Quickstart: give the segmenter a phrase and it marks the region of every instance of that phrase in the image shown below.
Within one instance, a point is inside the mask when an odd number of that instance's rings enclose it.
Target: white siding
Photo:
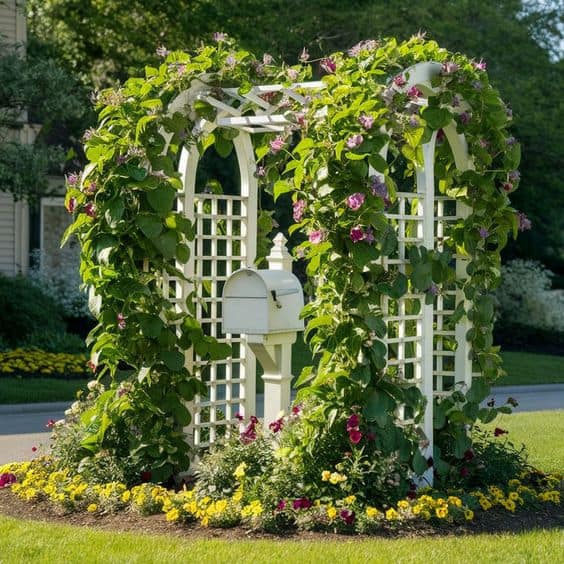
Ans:
[[[17,35],[17,13],[15,4],[15,0],[6,0],[0,3],[0,40],[4,43],[14,44],[18,40]]]
[[[15,252],[16,228],[16,221],[15,204],[11,195],[0,191],[0,273],[8,275],[12,275],[16,274],[16,256]]]

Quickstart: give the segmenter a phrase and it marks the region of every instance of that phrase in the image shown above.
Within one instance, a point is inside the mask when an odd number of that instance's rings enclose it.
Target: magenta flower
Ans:
[[[96,182],[92,181],[91,181],[87,183],[87,184],[83,189],[84,193],[88,195],[92,195],[96,192],[97,188],[97,186]]]
[[[283,418],[279,418],[269,424],[269,428],[273,433],[277,433],[283,428],[284,424]]]
[[[405,85],[406,84],[406,80],[404,76],[402,75],[398,75],[393,78],[393,82],[395,86],[401,87]]]
[[[270,149],[272,153],[276,155],[278,153],[282,150],[285,145],[285,141],[279,134],[276,138],[269,143]]]
[[[66,182],[68,186],[75,186],[78,184],[80,177],[78,173],[69,173],[66,177]]]
[[[276,508],[277,511],[282,511],[285,509],[286,505],[286,501],[283,499],[281,500],[280,500]]]
[[[363,140],[364,140],[362,135],[360,134],[355,134],[350,137],[346,140],[346,144],[347,148],[352,149],[350,150],[354,149],[362,144]]]
[[[325,236],[325,231],[323,230],[314,230],[309,234],[308,238],[310,242],[314,244],[318,244],[322,242],[324,240]]]
[[[238,411],[235,415],[235,418],[239,420],[239,421],[243,421],[244,420],[244,416],[239,412]]]
[[[422,92],[417,86],[412,86],[408,91],[407,93],[410,98],[417,98],[421,97],[423,93]]]
[[[352,228],[351,229],[350,234],[350,238],[353,243],[356,243],[364,240],[365,236],[365,234],[361,226],[357,226]]]
[[[11,473],[2,473],[4,474],[0,474],[0,489],[11,485],[17,481],[17,478],[15,474]]]
[[[459,70],[459,65],[454,62],[449,61],[444,63],[443,62],[442,69],[443,74],[451,74]]]
[[[480,227],[479,230],[479,234],[482,239],[486,239],[489,235],[490,234],[488,230],[484,227]]]
[[[36,451],[37,453],[38,448],[36,446],[32,446],[31,451],[35,453]]]
[[[356,211],[362,206],[365,200],[365,194],[358,192],[347,197],[346,202],[347,205],[351,210]]]
[[[360,430],[356,428],[354,429],[349,430],[349,438],[351,442],[355,445],[359,443],[362,438],[362,434]]]
[[[518,226],[518,230],[522,232],[528,230],[532,229],[532,223],[530,219],[522,212],[517,212]]]
[[[222,32],[214,32],[213,36],[212,36],[214,41],[218,43],[225,41],[228,35]]]
[[[323,71],[328,74],[333,74],[336,70],[336,63],[330,58],[325,58],[320,61],[320,66]]]
[[[369,130],[373,127],[374,123],[374,117],[371,116],[367,114],[362,114],[358,119],[358,120],[361,125],[365,130]]]
[[[359,427],[360,421],[359,415],[355,413],[356,414],[353,414],[348,418],[346,426],[348,432],[349,431]]]
[[[291,411],[293,415],[299,415],[301,411],[301,409],[300,405],[294,405]]]
[[[303,214],[306,208],[306,201],[301,199],[293,203],[293,218],[295,222],[300,222],[303,218]]]
[[[118,328],[119,330],[123,330],[125,329],[127,324],[126,322],[126,318],[121,312],[117,314],[117,322]]]
[[[308,498],[302,497],[303,498],[298,498],[293,501],[293,508],[296,510],[302,509],[306,509],[310,508],[313,504],[312,503]]]
[[[55,420],[53,419],[49,419],[46,424],[45,427],[49,429],[51,429],[53,428],[55,424]]]
[[[486,62],[482,59],[481,58],[479,62],[473,62],[473,66],[476,70],[485,71],[487,67],[487,66]]]
[[[340,511],[340,515],[341,519],[345,522],[346,525],[353,525],[355,520],[355,515],[354,511],[345,508]]]
[[[466,467],[461,467],[459,473],[460,471],[460,476],[463,478],[467,477],[469,474],[470,473],[468,468]]]
[[[90,202],[88,202],[84,207],[84,213],[90,217],[94,218],[96,214],[96,207],[94,203]]]
[[[306,63],[309,59],[310,56],[309,53],[305,47],[304,47],[300,55],[299,56],[299,61],[302,63]]]
[[[73,197],[69,199],[67,203],[66,208],[69,213],[73,213],[74,209],[75,211],[77,201],[76,198]]]

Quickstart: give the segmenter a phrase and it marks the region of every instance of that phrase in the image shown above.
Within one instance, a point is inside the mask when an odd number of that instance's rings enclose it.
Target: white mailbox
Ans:
[[[290,272],[279,270],[260,270],[248,268],[243,268],[233,273],[226,282],[223,291],[223,332],[230,333],[260,335],[266,335],[277,333],[296,332],[304,330],[304,323],[299,316],[304,304],[303,292],[299,280]]]

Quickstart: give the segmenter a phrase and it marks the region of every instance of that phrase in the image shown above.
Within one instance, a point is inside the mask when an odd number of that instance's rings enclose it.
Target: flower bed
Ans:
[[[249,500],[245,491],[245,466],[241,465],[232,471],[238,486],[231,495],[214,499],[193,489],[170,490],[152,483],[145,483],[128,488],[124,483],[91,484],[67,469],[54,470],[53,461],[47,456],[30,462],[16,463],[0,466],[0,488],[9,487],[18,498],[28,502],[47,501],[64,512],[84,512],[102,514],[128,511],[144,515],[163,514],[164,519],[171,523],[193,523],[204,527],[227,528],[236,526],[273,532],[303,530],[370,534],[378,531],[426,523],[436,526],[471,521],[484,512],[495,511],[514,513],[520,509],[560,504],[563,481],[561,475],[548,475],[535,471],[528,471],[502,485],[465,492],[457,491],[442,493],[429,488],[421,490],[413,496],[379,508],[364,504],[354,495],[329,499],[290,498],[279,500],[276,504],[266,505],[257,500]]]
[[[87,372],[87,357],[83,354],[53,353],[34,348],[28,349],[19,348],[5,352],[0,352],[0,376],[16,376],[24,378],[38,377],[61,378],[69,379],[76,378],[84,378]]]

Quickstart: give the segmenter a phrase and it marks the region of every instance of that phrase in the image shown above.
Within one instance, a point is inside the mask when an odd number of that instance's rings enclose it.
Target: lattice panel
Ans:
[[[386,343],[388,350],[387,368],[389,372],[422,388],[422,366],[423,310],[424,296],[418,293],[408,292],[399,300],[391,300],[387,297],[383,298],[382,309],[387,327]],[[397,270],[406,275],[406,267],[409,262],[407,258],[407,248],[411,245],[419,246],[423,244],[421,225],[424,220],[422,209],[418,204],[419,194],[406,192],[397,192],[397,198],[385,215],[396,230],[398,243],[396,251],[388,257],[383,257],[382,264],[386,270]],[[398,411],[398,418],[407,424],[411,422],[411,416],[402,405]]]

